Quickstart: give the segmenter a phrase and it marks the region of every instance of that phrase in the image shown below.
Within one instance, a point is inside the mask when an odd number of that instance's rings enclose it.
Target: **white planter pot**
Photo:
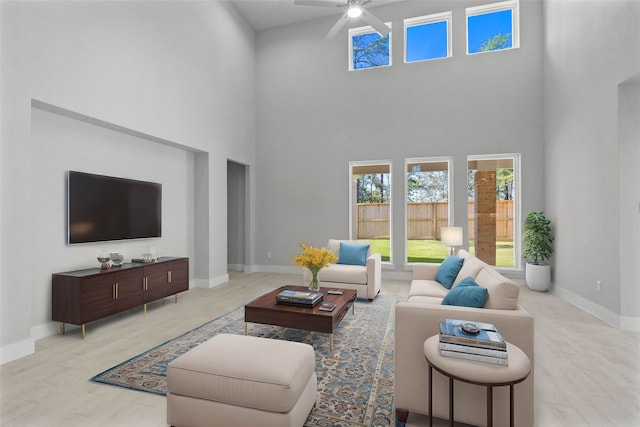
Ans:
[[[525,273],[527,286],[532,290],[537,291],[547,291],[551,283],[551,265],[538,265],[526,263],[526,269]]]

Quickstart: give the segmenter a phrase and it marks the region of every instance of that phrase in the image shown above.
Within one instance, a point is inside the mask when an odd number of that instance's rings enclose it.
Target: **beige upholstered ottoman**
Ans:
[[[170,425],[179,427],[194,426],[302,426],[315,403],[317,390],[314,349],[309,345],[301,343],[239,335],[219,334],[169,363],[167,370],[167,421]]]

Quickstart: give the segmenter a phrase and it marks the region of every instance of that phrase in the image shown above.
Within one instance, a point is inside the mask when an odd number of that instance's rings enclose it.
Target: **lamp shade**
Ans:
[[[463,232],[462,227],[441,227],[441,240],[442,244],[449,247],[458,246],[462,246],[463,242]]]

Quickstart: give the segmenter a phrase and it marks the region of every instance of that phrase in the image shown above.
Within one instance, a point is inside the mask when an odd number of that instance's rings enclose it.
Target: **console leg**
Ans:
[[[85,328],[85,324],[83,324],[81,325],[82,335],[83,340],[85,337],[85,332],[86,332]]]
[[[63,322],[61,322],[60,328],[62,336],[63,335],[65,335],[66,330],[65,323]]]
[[[330,352],[334,351],[333,350],[333,333],[330,333]]]
[[[143,307],[144,307],[144,313],[146,316],[147,312],[147,304],[145,303]]]
[[[177,305],[178,299],[178,294],[175,294],[175,302]]]

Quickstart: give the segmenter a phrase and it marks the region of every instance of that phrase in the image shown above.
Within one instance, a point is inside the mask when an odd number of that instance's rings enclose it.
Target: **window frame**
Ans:
[[[465,24],[466,26],[466,55],[472,55],[511,50],[516,49],[520,47],[519,0],[508,0],[506,1],[476,6],[466,8]],[[508,48],[494,50],[473,52],[469,52],[469,17],[482,15],[504,11],[511,10],[512,12],[512,46]]]
[[[357,204],[357,196],[354,202],[353,173],[354,167],[383,165],[389,167],[389,252],[389,261],[382,261],[383,265],[388,264],[392,265],[394,260],[393,251],[393,208],[394,204],[393,185],[393,162],[389,159],[384,160],[358,161],[350,161],[348,170],[349,194],[349,212],[348,214],[349,238],[353,240],[359,239],[357,235],[353,235],[356,228],[353,221],[358,219],[354,217],[353,207]]]
[[[454,156],[438,156],[434,157],[405,158],[404,163],[404,233],[404,246],[405,250],[403,263],[405,269],[416,264],[413,262],[408,262],[408,230],[409,232],[408,219],[407,198],[409,189],[407,176],[408,172],[408,166],[413,163],[439,163],[446,162],[448,165],[448,219],[448,226],[453,226],[454,210],[454,197],[453,193],[454,189],[453,181],[454,177]]]
[[[404,19],[403,23],[404,29],[404,63],[409,64],[435,60],[449,58],[453,56],[452,37],[452,11],[448,11],[439,13]],[[408,33],[408,29],[412,27],[438,23],[441,22],[446,22],[447,52],[445,57],[429,58],[411,61],[407,61]]]
[[[348,31],[348,59],[349,71],[356,71],[376,69],[390,67],[393,65],[392,60],[392,31],[389,31],[388,35],[389,63],[386,65],[382,65],[363,68],[354,68],[353,59],[353,36],[364,35],[374,33],[380,35],[371,25],[361,27],[351,28]],[[392,22],[384,22],[391,30],[392,28]]]

